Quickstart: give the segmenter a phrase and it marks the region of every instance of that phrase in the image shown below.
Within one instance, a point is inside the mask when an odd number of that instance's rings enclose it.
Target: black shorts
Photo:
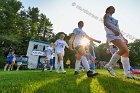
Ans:
[[[78,50],[80,47],[84,47],[81,45],[77,45],[79,46],[75,47],[74,51],[75,49],[74,53],[75,51],[75,54],[78,53],[82,56],[82,54],[78,52]]]

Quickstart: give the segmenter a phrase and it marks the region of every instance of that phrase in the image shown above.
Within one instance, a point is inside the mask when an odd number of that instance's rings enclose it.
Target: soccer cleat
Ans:
[[[77,70],[76,72],[75,70],[74,75],[78,75],[79,74]]]
[[[67,71],[62,71],[63,74],[67,73],[65,72]]]
[[[93,77],[99,74],[97,73],[93,73],[92,71],[88,71],[87,74],[88,77]]]
[[[59,73],[59,70],[56,70],[56,73]]]
[[[106,68],[104,69],[107,69],[110,74],[114,76],[117,76],[112,67],[108,66],[108,65],[107,63],[104,67]]]
[[[133,74],[129,73],[128,74],[124,76],[127,78],[133,79],[140,80],[140,77],[134,76]]]
[[[41,70],[44,71],[44,68]]]
[[[93,73],[98,73],[94,70],[92,70]]]
[[[84,72],[84,69],[81,70]]]
[[[43,67],[42,71],[46,71],[48,69],[44,68]]]

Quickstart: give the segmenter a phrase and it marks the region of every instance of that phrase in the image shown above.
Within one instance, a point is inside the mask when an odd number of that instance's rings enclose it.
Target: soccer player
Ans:
[[[56,53],[58,57],[58,61],[56,69],[56,72],[59,73],[59,70],[61,66],[62,72],[62,73],[66,73],[66,71],[64,69],[63,61],[64,51],[65,47],[69,48],[68,44],[64,41],[64,39],[65,35],[63,34],[61,34],[60,37],[60,39],[56,40],[54,44],[55,44],[56,48],[55,46],[55,53]]]
[[[89,77],[93,77],[94,76],[98,74],[96,73],[94,73],[91,71],[90,70],[89,64],[88,64],[86,56],[85,45],[84,47],[81,43],[81,41],[84,37],[91,41],[94,41],[99,43],[102,41],[96,40],[88,36],[82,29],[84,25],[84,22],[83,21],[79,21],[78,24],[78,28],[76,28],[74,29],[70,39],[69,42],[70,49],[73,50],[74,47],[76,54],[75,53],[76,58],[75,69],[75,75],[77,75],[79,70],[81,59],[82,61],[82,63],[87,72],[87,76]]]
[[[16,58],[17,65],[17,69],[16,70],[17,72],[22,64],[23,56],[22,55]]]
[[[45,49],[45,54],[46,58],[45,59],[45,63],[43,68],[43,72],[45,70],[47,70],[46,67],[49,63],[50,65],[50,71],[52,71],[52,64],[50,62],[52,58],[53,60],[52,55],[54,52],[54,44],[52,43],[51,42],[50,46],[46,46]]]
[[[95,43],[94,45],[93,41],[90,41],[89,45],[87,47],[89,51],[90,57],[91,57],[90,60],[90,67],[93,72],[96,73],[95,70],[95,62],[96,56],[94,51],[94,47]]]
[[[7,56],[6,64],[4,68],[4,70],[5,72],[8,66],[8,71],[10,71],[13,60],[14,62],[15,57],[14,50],[10,50],[9,54]]]
[[[125,71],[126,69],[127,73],[126,75],[125,73],[125,77],[132,78],[136,78],[135,76],[130,73],[129,73],[128,69],[130,69],[129,56],[128,48],[126,44],[124,43],[125,41],[123,36],[120,31],[118,24],[118,20],[117,20],[111,16],[115,13],[115,8],[113,6],[109,6],[106,10],[105,14],[103,20],[104,18],[104,25],[106,33],[107,41],[112,43],[119,49],[116,53],[115,52],[112,56],[108,64],[105,65],[105,68],[108,69],[109,73],[114,76],[117,76],[113,69],[114,64],[119,60],[121,56],[123,56],[122,61],[124,68]]]
[[[133,74],[132,72],[134,71],[131,69],[130,62],[129,62],[129,57],[128,56],[126,56],[127,54],[124,54],[121,56],[121,62],[124,70],[124,75],[127,76],[128,74],[131,75],[131,77],[127,77],[127,78],[138,78],[135,76],[132,75]],[[112,43],[109,43],[107,42],[107,45],[108,47],[107,47],[107,51],[110,51],[111,54],[113,55],[113,54],[118,51],[118,48],[114,45]],[[125,44],[128,45],[128,41],[124,38],[124,42]],[[129,73],[132,73],[132,74]],[[127,60],[127,61],[126,60]],[[133,77],[132,77],[133,76]]]

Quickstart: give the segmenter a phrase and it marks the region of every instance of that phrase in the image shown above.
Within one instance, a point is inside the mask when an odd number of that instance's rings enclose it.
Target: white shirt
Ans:
[[[53,48],[49,46],[46,46],[45,49],[47,56],[52,56],[53,50]]]
[[[69,48],[67,47],[70,47],[68,45],[64,40],[58,39],[58,41],[57,39],[55,43],[56,47],[56,50],[64,51],[65,47]]]
[[[75,28],[73,31],[73,32],[75,35],[74,43],[74,47],[78,47],[77,46],[82,44],[80,43],[82,39],[86,36],[86,34],[83,30],[79,28]]]
[[[108,22],[116,31],[120,32],[120,30],[118,24],[118,20],[117,20],[111,16],[109,16],[108,21]],[[105,26],[105,30],[107,34],[108,35],[115,35],[111,30],[106,27]]]

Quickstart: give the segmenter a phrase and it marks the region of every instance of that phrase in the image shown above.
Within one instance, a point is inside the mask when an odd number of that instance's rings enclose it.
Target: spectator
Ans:
[[[4,70],[5,72],[8,66],[8,70],[9,72],[11,67],[13,60],[14,62],[15,57],[14,50],[11,50],[7,56],[6,64],[4,68]]]
[[[18,56],[16,60],[17,64],[17,68],[16,70],[17,72],[22,64],[23,59],[22,54],[19,58]]]

